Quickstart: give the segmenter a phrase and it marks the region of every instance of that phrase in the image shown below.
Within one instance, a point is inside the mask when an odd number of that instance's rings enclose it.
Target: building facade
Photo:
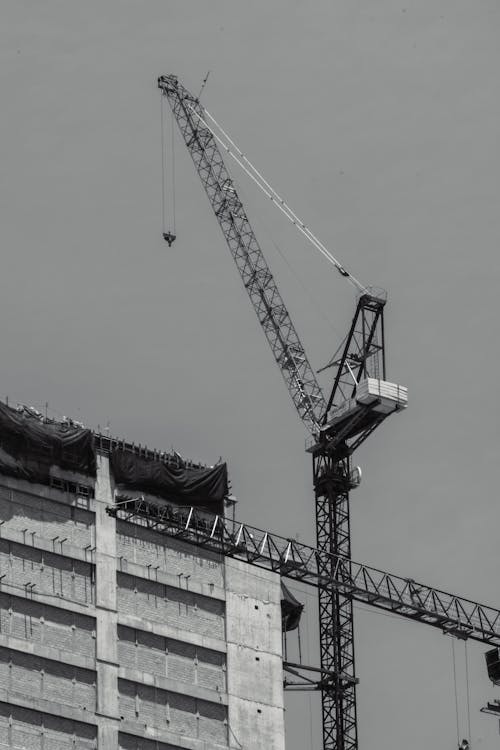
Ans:
[[[134,521],[118,520],[108,512],[116,501],[115,480],[108,452],[97,450],[94,477],[50,464],[48,484],[12,471],[11,460],[0,460],[0,748],[39,750],[94,750],[217,750],[228,747],[249,750],[284,750],[284,735],[280,583],[278,575],[165,536]]]

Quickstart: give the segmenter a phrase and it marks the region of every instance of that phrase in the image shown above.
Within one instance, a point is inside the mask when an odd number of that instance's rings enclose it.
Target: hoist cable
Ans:
[[[361,292],[366,292],[366,287],[359,282],[352,274],[348,272],[316,237],[311,231],[296,215],[278,194],[251,164],[243,154],[243,157],[251,168],[248,168],[242,158],[235,154],[231,148],[215,131],[206,121],[192,106],[188,105],[189,109],[210,132],[223,148],[255,183],[260,189],[279,209],[288,219],[311,243],[343,276]],[[235,147],[238,152],[241,153],[237,147]]]
[[[454,639],[452,636],[451,646],[452,644],[452,656],[453,668],[454,688],[455,702],[456,720],[457,746],[459,746],[460,742],[459,717],[458,696],[457,684],[456,665],[455,646]]]
[[[165,174],[166,171],[165,166],[165,147],[164,124],[164,106],[163,101],[164,97],[162,95],[160,99],[161,121],[161,160],[162,168],[161,166],[162,175],[161,173],[162,185],[162,231],[164,234],[166,230],[165,223],[165,203],[166,197]]]
[[[175,191],[176,186],[175,183],[175,147],[174,132],[175,128],[174,125],[175,123],[173,110],[171,113],[171,160],[172,170],[171,168],[172,176],[172,210],[173,232],[174,236],[176,233],[175,227],[176,221]]]
[[[468,655],[467,640],[464,644],[465,654],[465,659],[466,681],[466,688],[467,710],[468,734],[468,739],[470,744],[472,742],[471,731],[470,701],[470,693],[469,674]]]
[[[311,664],[311,653],[312,649],[311,644],[311,632],[312,628],[310,626],[310,612],[308,607],[306,606],[305,610],[306,614],[307,638],[307,658],[308,664]],[[312,706],[312,699],[311,692],[308,693],[309,715],[309,746],[312,750],[313,746],[313,729]],[[311,592],[308,592],[308,595],[311,596]]]

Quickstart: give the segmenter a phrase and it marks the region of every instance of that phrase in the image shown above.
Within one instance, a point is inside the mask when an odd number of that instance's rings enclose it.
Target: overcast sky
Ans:
[[[173,72],[195,93],[210,69],[203,102],[338,258],[364,283],[384,286],[389,292],[386,320],[389,379],[409,386],[410,408],[385,423],[357,454],[365,481],[351,497],[354,558],[488,604],[499,606],[498,393],[498,310],[500,215],[499,85],[500,9],[497,0],[378,0],[254,1],[3,0],[0,10],[0,200],[2,249],[0,395],[77,418],[92,427],[109,425],[114,435],[210,462],[227,459],[241,520],[313,543],[314,517],[310,459],[303,453],[304,434],[193,167],[179,139],[176,145],[176,241],[170,250],[161,238],[161,179],[159,74]],[[357,608],[356,627],[360,747],[372,750],[451,749],[457,747],[450,639],[429,628]],[[326,362],[345,333],[354,309],[353,289],[289,228],[242,175],[232,170],[251,219],[315,369]],[[497,721],[478,712],[495,691],[486,678],[482,646],[469,645],[473,747],[490,750],[500,746]],[[287,750],[320,750],[321,738],[317,701],[300,695],[287,700]],[[306,594],[309,610],[302,629],[303,648],[314,659],[316,603]],[[465,700],[459,715],[465,731]]]

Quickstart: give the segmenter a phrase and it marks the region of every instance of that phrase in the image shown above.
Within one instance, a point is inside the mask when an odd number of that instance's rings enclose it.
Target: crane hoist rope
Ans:
[[[366,287],[338,261],[328,249],[290,207],[280,195],[263,176],[215,119],[204,107],[202,109],[206,117],[202,117],[189,103],[187,106],[195,117],[208,129],[223,148],[271,201],[326,259],[361,293],[368,291]],[[207,122],[208,118],[213,124],[211,125]]]
[[[469,666],[467,639],[459,636],[458,639],[463,641],[464,645],[464,676],[463,674],[465,696],[461,702],[459,696],[457,668],[457,659],[455,647],[455,637],[452,637],[451,645],[453,672],[455,711],[457,743],[458,750],[469,750],[472,739],[470,705],[470,689]],[[465,703],[465,717],[463,722],[460,722],[460,715],[461,711],[459,707],[460,702]],[[468,739],[464,739],[460,743],[460,737],[466,730]],[[461,727],[461,723],[466,723],[466,726]]]
[[[175,161],[174,138],[174,117],[172,112],[171,115],[172,122],[171,131],[171,136],[167,154],[167,149],[165,141],[164,106],[163,96],[160,101],[161,115],[161,131],[162,187],[162,232],[164,240],[171,246],[176,238],[176,218],[175,195]],[[167,183],[167,173],[170,171],[171,181],[169,186]],[[167,169],[170,162],[170,170]]]

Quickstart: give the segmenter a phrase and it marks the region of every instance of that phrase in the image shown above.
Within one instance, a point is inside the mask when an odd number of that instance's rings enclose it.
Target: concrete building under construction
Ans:
[[[112,509],[138,494],[160,507],[164,501],[179,507],[193,506],[221,513],[227,508],[228,483],[225,463],[210,468],[95,434],[70,421],[55,424],[28,410],[0,404],[0,748],[25,748],[31,750],[103,749],[110,750],[213,750],[230,747],[252,750],[283,750],[284,741],[280,575],[161,534],[137,518],[117,519]]]

